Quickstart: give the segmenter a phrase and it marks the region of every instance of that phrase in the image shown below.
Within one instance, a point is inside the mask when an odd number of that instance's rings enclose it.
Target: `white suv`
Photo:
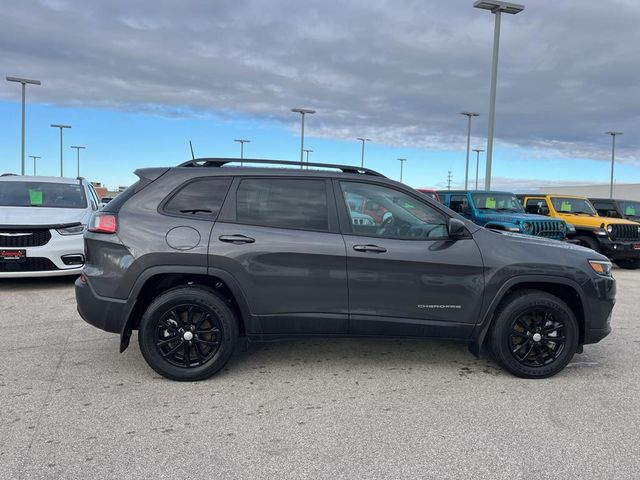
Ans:
[[[83,236],[84,229],[92,214],[98,208],[99,200],[90,182],[82,178],[39,177],[29,176],[6,175],[0,177],[0,278],[35,277],[70,275],[79,275],[85,262]]]

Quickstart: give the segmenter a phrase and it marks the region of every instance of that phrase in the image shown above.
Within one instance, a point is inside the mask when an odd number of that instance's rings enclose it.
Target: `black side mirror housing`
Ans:
[[[616,210],[608,210],[606,214],[607,217],[618,218],[620,218],[620,216]]]
[[[468,237],[469,233],[464,222],[457,218],[450,218],[448,224],[448,234],[450,238],[455,239],[465,238]]]
[[[539,214],[544,215],[549,215],[549,208],[545,206],[541,206],[539,209]]]

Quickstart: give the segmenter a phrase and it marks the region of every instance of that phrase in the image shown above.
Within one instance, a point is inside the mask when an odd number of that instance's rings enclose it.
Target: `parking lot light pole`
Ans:
[[[245,139],[234,139],[234,142],[236,142],[240,143],[240,158],[241,160],[240,165],[243,166],[243,162],[242,161],[244,157],[243,151],[244,143],[249,143],[252,141]]]
[[[309,154],[313,152],[315,150],[309,149],[304,149],[304,151],[306,154],[306,160],[307,166],[306,168],[308,169],[309,158]]]
[[[468,188],[469,162],[470,149],[470,145],[471,123],[472,117],[476,117],[479,116],[479,113],[471,112],[461,112],[461,114],[467,116],[468,118],[467,144],[466,151],[466,156],[465,179],[465,190],[469,189]]]
[[[33,159],[33,175],[36,176],[36,160],[40,159],[42,157],[38,156],[30,155],[29,157]]]
[[[524,10],[524,5],[515,4],[501,1],[489,0],[478,0],[474,2],[474,8],[489,10],[495,15],[494,35],[492,61],[490,98],[488,127],[486,165],[485,190],[490,190],[491,184],[491,176],[495,114],[496,92],[500,31],[501,13],[516,14]]]
[[[475,190],[478,190],[478,183],[479,163],[479,154],[485,150],[481,149],[473,149],[473,151],[477,153],[476,166],[475,185]]]
[[[625,134],[622,132],[610,131],[605,133],[612,136],[612,141],[611,165],[610,184],[610,198],[613,198],[614,182],[614,174],[615,154],[616,136]]]
[[[396,160],[400,161],[400,182],[404,181],[403,180],[403,164],[408,160],[405,158],[399,158]]]
[[[21,175],[25,175],[25,119],[26,97],[26,84],[37,85],[41,85],[41,81],[17,77],[7,76],[6,81],[20,83],[22,92],[22,104],[21,127]]]
[[[72,146],[69,148],[76,149],[77,153],[77,177],[80,177],[80,150],[87,148],[84,146]]]
[[[291,111],[295,113],[301,113],[301,136],[300,159],[300,168],[303,169],[304,141],[304,136],[305,114],[314,114],[317,112],[311,109],[297,108],[293,108]]]
[[[71,126],[58,124],[51,124],[50,126],[55,128],[59,128],[60,130],[60,177],[63,177],[63,129],[68,128],[72,128]]]
[[[365,142],[371,141],[371,139],[369,138],[363,137],[359,137],[356,139],[362,142],[361,155],[361,168],[364,167],[364,158],[365,146]]]

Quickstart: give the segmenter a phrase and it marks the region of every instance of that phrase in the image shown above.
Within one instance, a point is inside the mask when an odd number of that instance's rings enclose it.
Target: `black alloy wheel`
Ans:
[[[496,311],[487,338],[490,351],[495,360],[501,364],[514,375],[525,378],[545,378],[557,374],[570,362],[578,347],[580,332],[574,312],[562,299],[544,291],[527,289],[515,292],[506,297]]]
[[[187,285],[169,290],[160,294],[147,308],[140,322],[138,339],[141,351],[149,366],[162,375],[173,380],[188,381],[202,380],[213,375],[224,366],[234,351],[239,333],[238,319],[228,300],[218,295],[216,291],[203,286]]]
[[[156,331],[156,347],[161,355],[170,363],[178,367],[189,368],[203,365],[213,357],[220,347],[221,331],[221,325],[215,313],[199,305],[189,304],[183,304],[169,309],[159,319]]]
[[[551,364],[561,355],[566,343],[565,325],[554,317],[554,312],[547,308],[534,308],[519,316],[512,322],[510,336],[511,352],[515,359],[522,364],[529,367],[539,367]]]

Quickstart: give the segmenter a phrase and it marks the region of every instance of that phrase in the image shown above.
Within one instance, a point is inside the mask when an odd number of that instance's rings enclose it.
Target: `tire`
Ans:
[[[623,260],[614,260],[614,263],[619,267],[623,269],[636,269],[640,268],[640,259],[627,259]]]
[[[582,235],[578,236],[574,237],[576,238],[574,239],[578,241],[580,245],[591,249],[597,252],[598,253],[602,253],[599,245],[597,241],[593,238],[588,236]]]
[[[151,368],[164,377],[179,381],[194,381],[206,379],[220,370],[227,363],[235,348],[238,336],[238,320],[225,301],[210,289],[198,286],[184,286],[166,291],[153,300],[146,310],[140,322],[138,338],[140,348],[143,356]]]
[[[489,348],[493,357],[497,361],[507,370],[518,377],[535,379],[551,377],[559,372],[571,361],[579,343],[579,329],[575,316],[567,304],[560,299],[543,291],[533,290],[522,290],[508,297],[497,310],[489,335]]]

